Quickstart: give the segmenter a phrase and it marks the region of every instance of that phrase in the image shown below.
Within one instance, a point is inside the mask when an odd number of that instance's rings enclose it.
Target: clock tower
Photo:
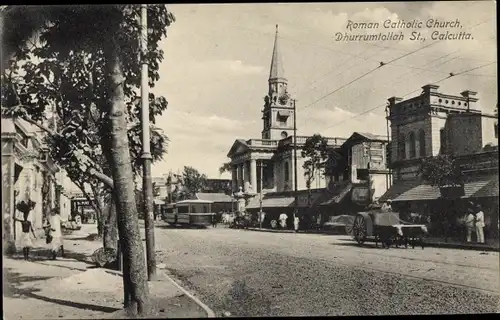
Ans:
[[[287,90],[288,81],[285,77],[283,65],[279,49],[278,34],[278,25],[276,25],[276,33],[268,83],[268,93],[264,98],[265,103],[262,111],[263,115],[263,122],[262,139],[280,140],[293,135],[294,121],[294,103]]]

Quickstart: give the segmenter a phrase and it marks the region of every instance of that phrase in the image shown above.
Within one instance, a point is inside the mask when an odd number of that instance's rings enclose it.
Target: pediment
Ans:
[[[233,144],[228,154],[227,153],[227,157],[231,158],[235,155],[239,154],[244,153],[250,149],[249,147],[244,140],[240,139],[237,139]]]

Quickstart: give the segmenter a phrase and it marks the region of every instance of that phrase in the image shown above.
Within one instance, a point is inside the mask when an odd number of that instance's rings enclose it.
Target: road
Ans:
[[[164,263],[169,271],[179,278],[219,315],[229,312],[233,316],[303,316],[431,314],[499,312],[499,253],[432,248],[386,249],[356,246],[347,236],[331,236],[312,234],[295,234],[269,233],[221,228],[200,230],[186,229],[174,229],[159,225],[155,233],[158,262]]]

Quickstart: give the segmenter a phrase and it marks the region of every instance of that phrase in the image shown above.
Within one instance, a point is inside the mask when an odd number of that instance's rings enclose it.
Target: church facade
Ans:
[[[293,130],[296,130],[295,101],[287,89],[288,81],[285,75],[284,68],[279,46],[277,25],[268,83],[268,92],[264,99],[264,107],[262,111],[262,129],[260,138],[250,139],[236,139],[227,155],[230,159],[232,178],[231,187],[233,192],[240,190],[249,193],[261,193],[295,191],[295,173],[294,152],[297,152],[297,191],[306,189],[303,166],[304,160],[301,156],[301,150],[308,137],[295,135]],[[324,174],[318,173],[312,184],[312,188],[326,188],[326,180]],[[339,147],[347,140],[343,138],[327,138],[329,147],[334,148]]]

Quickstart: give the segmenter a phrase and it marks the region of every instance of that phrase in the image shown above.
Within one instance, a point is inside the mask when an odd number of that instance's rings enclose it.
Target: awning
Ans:
[[[290,115],[290,111],[286,110],[279,110],[278,112],[278,116],[281,117],[289,117]]]
[[[352,189],[353,185],[349,183],[342,188],[344,189],[340,189],[338,193],[334,192],[329,193],[332,194],[328,200],[321,203],[320,206],[326,206],[340,203],[349,193]]]
[[[399,181],[393,185],[380,197],[378,201],[381,202],[385,202],[390,199],[391,200],[393,200],[397,198],[401,195],[415,187],[421,184],[422,182],[418,180],[412,180],[408,181]]]
[[[292,206],[295,200],[293,197],[277,197],[273,198],[266,198],[262,199],[262,208],[283,208]],[[250,203],[246,206],[246,209],[259,209],[260,207],[260,200],[258,197],[251,199]]]
[[[461,197],[462,199],[486,197],[498,197],[499,192],[498,185],[498,176],[491,177],[491,176],[464,182],[464,193]],[[410,201],[433,200],[441,199],[441,193],[439,187],[437,187],[422,183],[404,192],[391,200],[396,201]]]

